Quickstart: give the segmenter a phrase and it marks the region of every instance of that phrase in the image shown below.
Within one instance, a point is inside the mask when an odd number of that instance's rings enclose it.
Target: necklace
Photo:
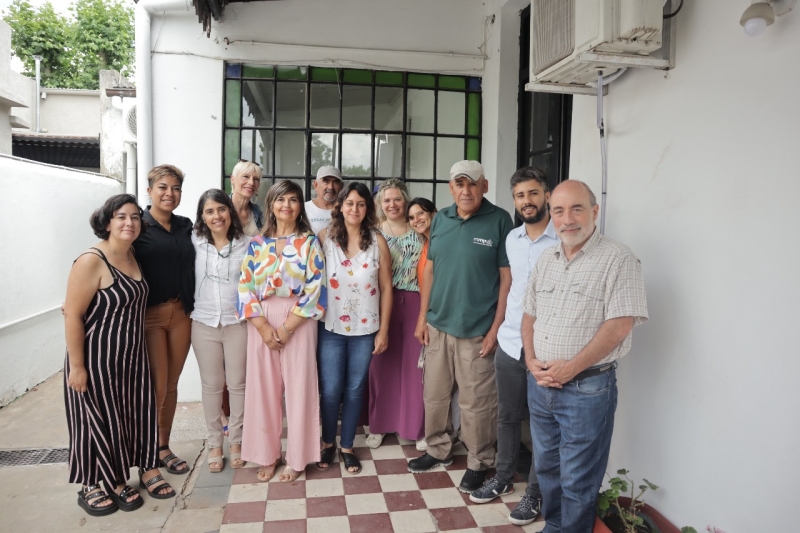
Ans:
[[[394,229],[389,221],[387,219],[386,224],[392,236],[396,237],[400,236],[394,231]],[[409,225],[406,221],[403,230],[399,235],[403,235],[408,231]]]
[[[124,261],[130,264],[132,262],[131,260],[127,258],[127,251],[126,253],[126,257],[120,257],[113,248],[111,249],[112,255],[113,255],[119,259]]]

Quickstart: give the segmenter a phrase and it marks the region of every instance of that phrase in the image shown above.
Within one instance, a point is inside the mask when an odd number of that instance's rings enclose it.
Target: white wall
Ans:
[[[796,332],[800,294],[796,224],[800,184],[797,155],[800,142],[798,86],[800,82],[800,11],[781,17],[760,38],[748,38],[737,21],[749,3],[710,0],[686,3],[678,18],[677,67],[667,75],[654,71],[629,72],[612,85],[606,98],[609,170],[607,235],[630,245],[642,262],[648,293],[650,321],[635,330],[633,351],[622,361],[619,372],[620,399],[609,471],[622,467],[663,487],[646,498],[679,526],[715,524],[730,533],[797,531],[796,505],[800,433],[800,392],[796,384],[800,363]],[[599,193],[600,158],[593,97],[574,97],[570,177],[585,180]]]
[[[111,195],[123,192],[120,182],[102,176],[0,155],[0,208],[0,248],[5,252],[0,255],[0,326],[62,304],[65,295],[66,282],[72,263],[79,254],[98,241],[91,231],[88,218]],[[0,407],[53,374],[63,366],[65,351],[62,315],[58,309],[38,317],[0,330]]]
[[[41,132],[50,135],[59,135],[99,137],[101,121],[100,104],[100,92],[96,90],[86,90],[54,89],[42,88],[42,93],[46,94],[46,98],[41,99],[40,117]],[[33,119],[35,124],[35,115]]]

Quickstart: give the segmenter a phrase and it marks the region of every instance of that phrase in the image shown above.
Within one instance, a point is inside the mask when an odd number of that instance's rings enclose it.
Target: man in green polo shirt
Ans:
[[[454,390],[458,388],[461,411],[461,438],[468,450],[467,468],[458,489],[469,494],[482,485],[488,468],[493,465],[497,423],[497,399],[494,372],[494,355],[498,330],[504,318],[511,277],[505,246],[506,237],[513,227],[509,214],[483,198],[489,187],[482,166],[478,161],[459,161],[450,170],[450,191],[456,203],[437,214],[432,223],[428,256],[421,285],[421,311],[415,336],[425,345],[424,388],[426,454],[408,463],[408,470],[415,473],[428,471],[438,465],[452,464],[452,442],[448,433],[450,402]]]

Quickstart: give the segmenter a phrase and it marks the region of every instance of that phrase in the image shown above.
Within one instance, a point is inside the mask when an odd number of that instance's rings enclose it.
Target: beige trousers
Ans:
[[[494,363],[494,353],[482,358],[479,354],[483,337],[458,338],[428,326],[430,341],[425,350],[424,377],[425,429],[428,454],[438,459],[445,459],[451,455],[452,443],[448,430],[453,391],[457,388],[461,423],[461,438],[468,450],[467,468],[478,471],[484,470],[494,465],[497,424],[497,399]]]
[[[233,325],[211,327],[193,320],[192,327],[192,343],[199,367],[202,389],[202,403],[207,426],[209,448],[220,448],[223,443],[222,405],[223,391],[227,381],[230,401],[230,415],[228,423],[230,444],[241,444],[245,393],[248,329],[245,321]]]

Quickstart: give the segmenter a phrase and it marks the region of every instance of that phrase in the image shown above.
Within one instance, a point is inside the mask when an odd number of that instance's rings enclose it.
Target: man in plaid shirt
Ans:
[[[593,530],[596,500],[607,465],[617,399],[615,361],[630,350],[632,328],[648,319],[648,313],[640,262],[626,246],[601,235],[595,224],[599,207],[590,188],[584,182],[569,180],[556,187],[550,198],[550,214],[561,244],[543,252],[530,276],[523,305],[522,337],[526,363],[531,373],[528,379],[528,398],[536,472],[543,498],[542,513],[546,521],[545,533],[585,533]]]

